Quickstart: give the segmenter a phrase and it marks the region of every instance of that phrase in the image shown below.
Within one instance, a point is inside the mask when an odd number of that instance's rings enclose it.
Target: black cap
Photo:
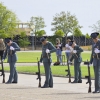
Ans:
[[[9,43],[11,39],[6,39],[6,43]]]
[[[69,46],[73,46],[72,45],[74,41],[72,40],[70,41],[69,42]]]
[[[42,42],[46,40],[43,36],[42,38],[40,38],[41,43]]]
[[[93,32],[95,33],[91,33],[91,37],[92,39],[96,39],[99,34],[98,32]]]

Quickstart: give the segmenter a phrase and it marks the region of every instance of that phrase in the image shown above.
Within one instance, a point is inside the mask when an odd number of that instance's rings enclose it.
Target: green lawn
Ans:
[[[40,58],[41,52],[17,52],[18,58],[18,62],[29,62],[27,63],[33,62],[37,62],[37,57]],[[53,75],[64,76],[66,76],[67,72],[65,72],[65,69],[67,69],[67,66],[52,66],[51,69],[52,67],[52,71]],[[18,72],[22,72],[33,73],[37,72],[37,66],[32,66],[34,67],[30,66],[19,66],[21,67],[17,67]],[[82,66],[81,68],[82,72],[82,76],[84,79],[85,75],[88,75],[87,71],[88,73],[88,71],[86,66]],[[88,59],[89,61],[90,57],[90,53],[84,53],[83,51],[82,56],[83,61],[86,61]],[[54,63],[56,60],[56,53],[52,53],[52,59]],[[71,75],[74,76],[74,70],[73,66],[70,67],[71,73]],[[91,76],[94,77],[93,68],[92,66],[91,69]],[[42,65],[41,68],[41,73],[44,74],[44,69]],[[9,71],[9,67],[5,67],[5,71]],[[64,55],[65,55],[64,51],[63,54]]]
[[[16,62],[37,62],[37,57],[40,59],[41,52],[17,52],[18,57],[18,61]],[[82,53],[82,57],[83,61],[87,61],[85,60],[90,59],[90,53]],[[52,53],[52,59],[54,63],[56,60],[56,53]],[[64,51],[63,54],[64,55],[65,55]],[[66,56],[65,57],[66,59]],[[5,61],[6,63],[6,60]]]
[[[52,66],[51,69],[52,67],[52,71],[53,75],[62,76],[66,76],[67,72],[65,72],[65,69],[67,69],[67,66]],[[21,66],[23,67],[19,66],[21,67],[17,67],[18,72],[23,72],[35,74],[35,72],[39,71],[38,70],[38,67],[36,66],[31,67],[33,66],[29,67],[31,66]],[[83,79],[85,76],[86,75],[88,75],[88,70],[86,66],[82,66],[81,68],[82,74]],[[72,66],[70,66],[71,76],[74,76],[74,67]],[[93,79],[94,76],[93,67],[91,67],[91,76]],[[41,69],[41,74],[44,74],[44,70],[43,66],[39,67],[41,68],[40,71]],[[5,69],[4,67],[5,71],[9,71],[9,67],[5,67]]]

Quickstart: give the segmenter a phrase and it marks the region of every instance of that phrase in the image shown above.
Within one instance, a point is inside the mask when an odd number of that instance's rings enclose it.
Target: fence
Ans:
[[[30,44],[27,46],[21,48],[24,50],[40,50],[42,46],[42,45],[40,41],[40,37],[31,36],[27,36],[28,40]],[[93,44],[92,43],[92,39],[91,38],[89,39],[85,38],[85,36],[80,36],[82,37],[74,37],[74,39],[76,43],[77,44],[81,46],[85,46]],[[22,38],[18,35],[14,37],[13,40],[14,41],[19,44],[19,39],[20,39]],[[65,48],[65,43],[66,39],[65,41],[66,38],[64,37],[62,37],[63,48],[64,46]],[[74,36],[71,36],[67,37],[68,39],[69,37],[72,41],[73,37]],[[49,36],[46,38],[50,39],[54,36]],[[53,42],[54,44],[55,40],[54,38],[53,41],[50,42]]]

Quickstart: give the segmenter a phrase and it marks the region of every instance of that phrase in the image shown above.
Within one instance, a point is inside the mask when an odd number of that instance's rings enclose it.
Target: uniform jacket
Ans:
[[[73,53],[70,59],[71,62],[74,58],[75,63],[76,62],[77,62],[81,63],[82,61],[81,52],[83,52],[83,49],[81,48],[77,45],[76,45],[73,50],[76,50],[78,52],[75,54]]]
[[[97,64],[97,60],[100,60],[100,54],[100,53],[97,54],[94,52],[95,48],[99,49],[100,51],[100,41],[99,39],[97,43],[93,43],[92,47],[92,51],[90,61],[91,65],[93,63],[94,66],[98,65]],[[97,59],[97,55],[98,57],[99,59]],[[99,63],[99,65],[100,65],[100,64]]]
[[[48,62],[48,57],[48,55],[50,59],[49,60],[51,62],[52,62],[51,55],[51,53],[56,52],[56,49],[51,42],[46,43],[48,44],[42,46],[42,52],[40,60],[40,62],[44,61],[42,62]],[[50,50],[50,54],[48,54],[46,53],[46,49],[49,49]]]
[[[7,58],[5,57],[8,56],[8,62],[16,62],[17,60],[17,58],[16,51],[20,51],[20,48],[15,42],[11,42],[13,43],[9,46],[7,44],[6,49],[4,53],[3,58],[3,59]],[[11,46],[16,50],[12,50],[11,52],[10,47]]]

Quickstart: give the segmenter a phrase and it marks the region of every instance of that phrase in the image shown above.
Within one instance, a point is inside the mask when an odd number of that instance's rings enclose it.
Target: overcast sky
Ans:
[[[60,13],[61,11],[65,11],[65,12],[69,11],[72,13],[70,14],[75,14],[78,20],[80,25],[84,27],[81,30],[83,34],[89,33],[89,35],[92,31],[92,29],[88,27],[91,26],[94,24],[96,24],[97,21],[100,20],[100,0],[0,0],[0,2],[3,2],[5,6],[7,6],[10,10],[14,11],[21,22],[25,22],[29,21],[31,16],[42,16],[44,19],[47,27],[45,29],[47,33],[47,34],[51,34],[52,36],[53,32],[51,31],[50,31],[52,27],[51,24],[53,17],[56,13]]]

